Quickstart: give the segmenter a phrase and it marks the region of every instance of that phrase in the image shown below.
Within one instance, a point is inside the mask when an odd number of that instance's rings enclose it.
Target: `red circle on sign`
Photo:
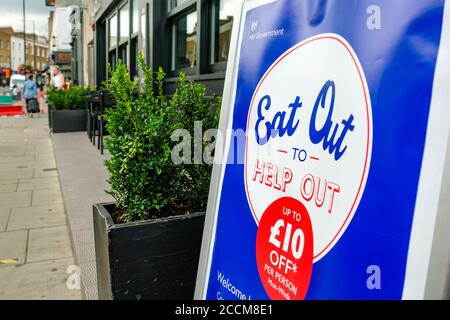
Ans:
[[[308,212],[304,205],[296,199],[287,197],[273,202],[262,215],[258,230],[256,244],[256,256],[258,269],[260,277],[266,292],[272,300],[304,300],[308,290],[312,272],[313,260],[313,236],[311,222]]]

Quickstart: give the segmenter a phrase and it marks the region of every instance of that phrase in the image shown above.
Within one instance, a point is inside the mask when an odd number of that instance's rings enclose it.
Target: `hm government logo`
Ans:
[[[276,30],[262,31],[258,31],[258,27],[259,23],[258,20],[252,20],[250,23],[250,31],[251,31],[248,37],[249,40],[252,41],[256,40],[265,39],[276,37],[285,35],[284,34],[284,28],[281,28]]]
[[[305,40],[286,51],[275,61],[262,78],[255,91],[249,109],[247,127],[247,138],[244,175],[248,202],[256,222],[260,227],[266,211],[277,212],[275,217],[270,217],[270,225],[277,223],[278,229],[268,229],[267,236],[276,244],[281,243],[279,247],[289,248],[287,242],[281,241],[285,232],[297,237],[293,244],[298,256],[302,257],[300,246],[311,245],[313,263],[319,261],[334,247],[346,230],[357,210],[365,188],[371,161],[373,128],[370,95],[364,72],[357,56],[349,43],[338,34],[321,34]],[[288,217],[299,225],[304,224],[304,229],[297,232]],[[305,228],[311,228],[310,240]]]
[[[253,20],[251,23],[251,31],[254,32],[256,31],[258,26],[258,22],[257,20]]]

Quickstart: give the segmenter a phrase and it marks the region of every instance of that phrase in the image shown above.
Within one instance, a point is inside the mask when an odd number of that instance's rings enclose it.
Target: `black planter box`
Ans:
[[[86,121],[87,113],[85,109],[81,109],[77,110],[51,110],[51,122],[52,128],[53,133],[76,132],[81,131],[86,131]]]
[[[50,106],[48,109],[48,122],[49,128],[52,128],[52,118],[51,113],[54,111],[50,109]]]
[[[99,299],[104,300],[192,300],[194,296],[195,284],[202,237],[205,214],[201,213],[185,216],[160,219],[144,222],[116,225],[113,221],[109,211],[114,209],[114,204],[98,204],[93,206],[93,213],[97,270],[97,276]]]

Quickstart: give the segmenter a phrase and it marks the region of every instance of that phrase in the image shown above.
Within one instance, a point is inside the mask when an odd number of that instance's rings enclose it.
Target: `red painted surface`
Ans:
[[[18,105],[9,105],[5,106],[3,105],[1,106],[0,107],[0,116],[7,116],[18,115],[22,115],[24,114],[22,106]]]

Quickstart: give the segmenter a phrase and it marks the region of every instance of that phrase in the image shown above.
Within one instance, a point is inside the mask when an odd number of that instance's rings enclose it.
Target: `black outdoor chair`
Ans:
[[[100,106],[100,110],[97,116],[98,130],[99,134],[98,141],[98,148],[103,156],[104,150],[104,138],[105,132],[107,135],[107,132],[105,128],[105,123],[104,114],[107,108],[112,107],[114,102],[113,98],[110,94],[106,92],[102,92],[102,102]]]
[[[90,91],[88,98],[88,104],[87,129],[87,133],[89,138],[91,142],[95,145],[96,136],[100,136],[96,124],[98,115],[100,112],[103,99],[103,95],[102,91]]]

